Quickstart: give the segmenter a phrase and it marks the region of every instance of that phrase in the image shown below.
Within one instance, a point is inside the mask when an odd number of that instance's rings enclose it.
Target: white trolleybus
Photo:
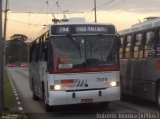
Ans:
[[[53,107],[55,106],[86,103],[103,103],[107,104],[112,101],[120,100],[120,86],[119,49],[119,41],[116,30],[114,25],[109,24],[87,23],[81,19],[73,19],[63,22],[59,22],[53,25],[46,27],[30,45],[30,64],[29,68],[30,80],[30,85],[33,92],[33,100],[42,99],[45,104],[46,111],[50,111],[54,109]]]
[[[133,25],[132,26],[131,28],[123,30],[119,32],[121,41],[120,56],[121,61],[120,59],[122,86],[122,94],[126,94],[128,95],[135,96],[149,100],[157,102],[160,108],[160,18],[156,17],[148,17],[144,22]]]

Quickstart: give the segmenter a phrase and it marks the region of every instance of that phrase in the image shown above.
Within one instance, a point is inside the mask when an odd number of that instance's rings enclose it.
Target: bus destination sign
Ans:
[[[115,29],[113,25],[55,25],[51,27],[51,34],[54,35],[59,35],[74,34],[115,34]]]
[[[108,30],[106,27],[102,26],[76,26],[76,32],[79,33],[98,33],[96,32],[100,33],[98,32],[102,33],[106,33]]]

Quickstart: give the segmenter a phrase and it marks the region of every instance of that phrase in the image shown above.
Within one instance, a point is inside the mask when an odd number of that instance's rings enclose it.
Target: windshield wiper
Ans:
[[[71,42],[75,45],[76,49],[78,49],[79,55],[81,59],[82,56],[81,51],[80,44],[76,43],[75,39],[73,37],[71,34],[67,34],[66,37],[68,37]]]

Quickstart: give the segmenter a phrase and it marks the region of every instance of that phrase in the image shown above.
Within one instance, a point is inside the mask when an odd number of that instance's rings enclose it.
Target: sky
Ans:
[[[83,17],[89,22],[94,22],[94,14],[93,10],[94,6],[94,0],[7,0],[9,1],[8,8],[12,11],[8,13],[7,28],[7,39],[8,39],[14,34],[23,34],[31,38],[35,37],[38,32],[46,25],[52,23],[53,15],[57,18],[63,18],[63,13],[65,13],[67,17],[67,18],[74,17]],[[97,18],[98,22],[105,23],[111,23],[115,25],[118,31],[129,27],[134,24],[138,23],[139,21],[143,21],[145,17],[154,16],[160,16],[160,0],[96,0],[97,4]],[[3,4],[3,10],[5,5]],[[5,0],[2,2],[5,3]]]

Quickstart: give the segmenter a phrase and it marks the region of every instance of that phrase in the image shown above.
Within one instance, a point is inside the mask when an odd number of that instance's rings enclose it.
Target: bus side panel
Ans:
[[[40,85],[41,87],[40,80],[39,68],[38,61],[37,63],[33,62],[31,63],[30,64],[30,80],[32,81],[30,81],[32,85],[31,86],[33,87],[31,87],[34,91],[37,96],[40,96]]]
[[[132,77],[133,75],[132,80],[132,82],[131,80],[132,84],[131,87],[132,85],[132,90],[131,95],[139,96],[143,96],[142,95],[143,90],[140,88],[142,88],[141,83],[142,85],[142,81],[144,78],[144,74],[143,76],[144,72],[144,60],[134,59],[132,60],[133,68]],[[142,92],[140,91],[142,90]]]
[[[32,78],[33,76],[32,72],[33,68],[32,70],[32,64],[30,62],[29,67],[29,81],[30,89],[33,90]]]
[[[121,69],[120,70],[122,88],[122,93],[129,94],[130,94],[131,90],[131,85],[130,87],[131,80],[131,76],[132,78],[131,73],[131,68],[132,70],[131,65],[131,61],[127,59],[122,59],[120,65]]]
[[[152,73],[151,72],[149,73],[148,71],[147,60],[143,59],[134,59],[132,60],[133,66],[133,71],[132,86],[132,94],[130,94],[136,96],[150,100],[154,100],[155,98],[155,92],[154,94],[155,88],[155,82],[151,80],[153,79],[148,76]],[[149,69],[152,70],[154,69]]]
[[[156,82],[159,78],[160,80],[160,69],[158,69],[157,64],[157,62],[158,58],[154,58],[150,59],[146,59],[145,61],[144,70],[144,79],[145,81],[149,81],[150,82],[149,85],[150,83],[150,88],[148,88],[148,89],[149,97],[148,95],[147,99],[154,100],[156,101]],[[146,88],[145,86],[144,88]]]
[[[38,75],[39,73],[40,79],[39,77],[38,82],[39,86],[38,84],[39,94],[41,98],[45,98],[43,96],[48,93],[47,92],[48,89],[46,87],[47,82],[46,78],[47,80],[47,72],[46,74],[47,70],[47,62],[45,61],[40,61],[38,65],[40,66],[38,66],[39,68]]]
[[[159,78],[160,80],[160,70],[157,65],[157,61],[160,60],[160,59],[156,58],[158,59],[155,58],[153,59],[146,59],[145,67],[143,68],[145,68],[145,72],[144,73],[146,74],[144,78],[145,80],[149,80],[154,82],[158,80]]]
[[[157,59],[134,59],[130,61],[132,64],[132,66],[131,67],[127,67],[127,69],[124,66],[128,64],[126,62],[121,62],[121,64],[124,63],[126,63],[121,69],[124,70],[124,69],[128,71],[125,72],[131,71],[130,77],[128,79],[123,78],[123,82],[122,82],[123,87],[128,87],[124,89],[127,90],[124,93],[127,94],[134,96],[137,96],[146,99],[154,101],[156,101],[156,82],[159,78],[160,80],[160,69],[157,69],[156,63]],[[131,91],[129,94],[127,91]],[[127,77],[127,73],[125,76]],[[122,73],[121,74],[122,76]]]

